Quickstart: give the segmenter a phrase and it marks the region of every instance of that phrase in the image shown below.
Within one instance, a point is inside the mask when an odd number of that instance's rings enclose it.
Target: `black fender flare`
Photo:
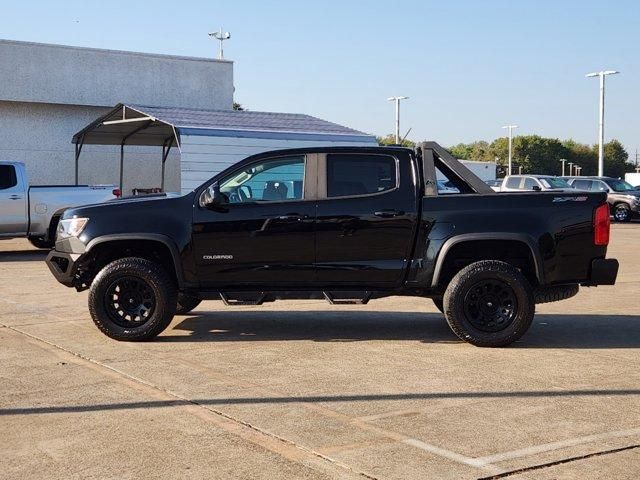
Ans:
[[[498,240],[517,241],[526,244],[531,252],[534,263],[536,277],[540,285],[544,285],[544,274],[543,263],[538,246],[533,238],[529,235],[523,233],[503,232],[488,232],[486,233],[471,233],[456,235],[446,240],[440,250],[435,265],[431,285],[432,288],[437,287],[446,257],[450,249],[457,244],[470,241],[489,240]]]
[[[109,234],[96,237],[91,240],[87,245],[85,249],[85,253],[89,252],[97,245],[110,242],[129,240],[147,240],[161,243],[169,249],[172,259],[179,287],[182,287],[184,283],[184,274],[178,248],[175,242],[169,237],[163,234],[149,233],[125,233],[121,234]]]

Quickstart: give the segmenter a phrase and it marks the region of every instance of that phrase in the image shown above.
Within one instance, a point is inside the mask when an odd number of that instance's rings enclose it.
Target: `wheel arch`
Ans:
[[[85,250],[85,254],[95,253],[99,250],[107,248],[107,245],[116,245],[119,250],[125,249],[127,245],[135,245],[154,243],[161,246],[168,252],[170,259],[167,266],[171,266],[176,279],[179,287],[182,287],[184,283],[184,274],[180,258],[180,254],[176,244],[171,238],[163,234],[145,233],[127,233],[125,234],[112,234],[100,236],[93,239],[88,243]]]
[[[488,233],[470,233],[457,235],[446,240],[439,252],[434,268],[431,284],[431,288],[437,288],[443,276],[444,271],[449,255],[455,247],[481,242],[492,241],[509,242],[507,243],[524,245],[531,256],[535,277],[540,286],[544,284],[544,275],[543,262],[539,250],[533,238],[527,234],[508,232],[490,232]]]

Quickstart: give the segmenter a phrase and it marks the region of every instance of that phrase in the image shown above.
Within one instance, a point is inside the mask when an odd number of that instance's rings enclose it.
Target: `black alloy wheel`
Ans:
[[[105,309],[111,320],[116,324],[124,328],[128,328],[141,326],[149,320],[155,308],[156,302],[156,297],[150,285],[140,277],[126,276],[114,280],[108,287],[104,294]]]
[[[498,332],[508,327],[513,321],[516,315],[518,304],[515,293],[511,287],[506,283],[498,279],[488,279],[479,282],[470,288],[467,292],[464,299],[464,309],[465,315],[471,324],[480,331],[487,332]]]
[[[176,311],[178,291],[175,279],[160,265],[147,259],[135,257],[128,257],[115,260],[102,268],[91,283],[88,301],[89,311],[96,326],[106,335],[116,340],[133,341],[148,340],[156,336],[168,327]]]
[[[535,312],[535,300],[532,286],[522,273],[511,264],[497,260],[481,260],[462,268],[451,280],[446,289],[443,301],[445,317],[451,329],[461,339],[479,347],[500,347],[508,345],[519,339],[530,328]]]

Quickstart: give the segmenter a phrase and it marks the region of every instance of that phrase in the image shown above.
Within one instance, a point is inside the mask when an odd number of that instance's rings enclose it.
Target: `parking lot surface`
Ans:
[[[258,307],[226,307],[215,301],[204,302],[192,314],[176,317],[171,325],[155,342],[123,343],[108,339],[96,329],[88,316],[86,291],[79,294],[56,283],[43,262],[45,255],[21,240],[0,240],[0,479],[139,478],[376,478],[383,479],[434,478],[587,479],[640,477],[640,469],[640,224],[614,225],[609,255],[622,262],[617,286],[584,289],[572,300],[539,306],[531,331],[509,349],[480,349],[457,340],[429,299],[395,298],[371,301],[367,306],[332,306],[319,301],[276,302]]]

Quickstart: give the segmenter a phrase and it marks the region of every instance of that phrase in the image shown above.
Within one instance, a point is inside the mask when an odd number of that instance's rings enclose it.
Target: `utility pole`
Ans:
[[[518,128],[518,125],[509,125],[501,127],[504,129],[508,129],[508,175],[511,175],[512,171],[512,133],[513,129]]]
[[[613,70],[609,70],[605,71],[595,72],[586,75],[586,77],[599,77],[600,81],[599,119],[599,139],[598,162],[598,176],[604,176],[604,116],[605,94],[605,77],[608,75],[617,74],[620,72]]]
[[[209,36],[219,40],[220,44],[219,53],[219,59],[222,60],[224,59],[223,42],[231,38],[231,34],[228,32],[224,32],[222,28],[221,26],[219,32],[212,32],[208,34]]]
[[[562,162],[562,176],[565,176],[565,165],[566,159],[559,159],[560,162]]]
[[[409,98],[408,96],[394,96],[387,99],[389,101],[395,101],[396,112],[395,113],[395,143],[400,145],[400,101]]]

